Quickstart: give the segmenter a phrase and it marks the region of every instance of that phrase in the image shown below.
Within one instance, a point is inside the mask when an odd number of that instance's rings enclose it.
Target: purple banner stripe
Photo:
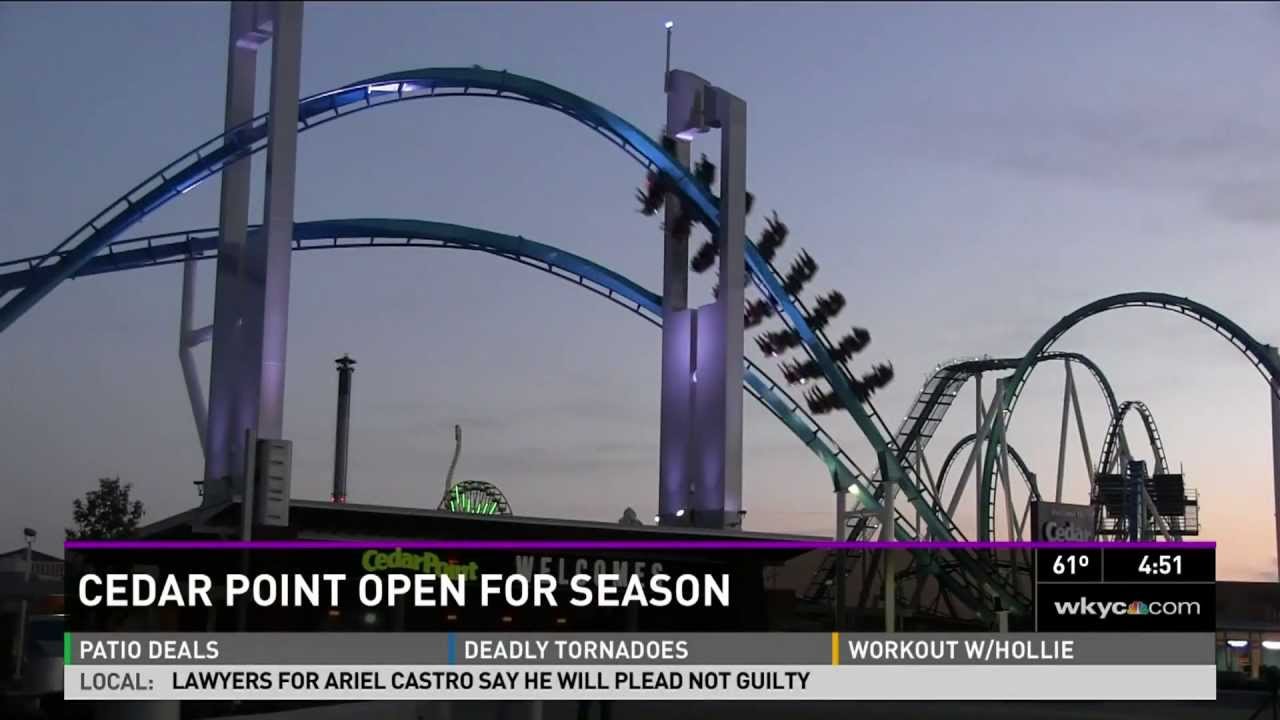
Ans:
[[[63,542],[66,550],[334,550],[367,549],[475,550],[810,550],[900,549],[905,550],[987,550],[1034,549],[1067,550],[1094,549],[1208,549],[1216,547],[1216,543],[1209,541],[1170,543],[1140,542],[932,542],[919,541],[879,542],[723,540],[627,540],[617,541],[489,540],[387,541],[265,540],[237,541],[233,540],[149,541],[124,540],[108,541],[71,540]]]

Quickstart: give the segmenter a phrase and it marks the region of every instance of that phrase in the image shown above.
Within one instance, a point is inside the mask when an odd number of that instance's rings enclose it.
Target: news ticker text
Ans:
[[[1179,633],[1109,634],[1014,633],[1010,634],[718,633],[669,634],[651,633],[186,633],[68,633],[65,640],[66,699],[126,700],[193,699],[261,700],[486,699],[766,699],[777,700],[872,699],[1214,699],[1215,676],[1213,634]],[[929,683],[921,683],[921,672],[928,672]]]

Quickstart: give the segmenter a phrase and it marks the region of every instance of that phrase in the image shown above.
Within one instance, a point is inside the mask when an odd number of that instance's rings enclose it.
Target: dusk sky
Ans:
[[[1118,292],[1152,289],[1191,297],[1226,314],[1263,342],[1280,342],[1280,8],[1272,4],[886,4],[316,4],[306,6],[302,86],[305,95],[374,75],[413,68],[481,65],[538,78],[591,99],[656,135],[664,118],[662,21],[676,21],[673,60],[748,101],[748,187],[758,199],[751,235],[774,209],[793,229],[781,262],[806,248],[822,266],[808,295],[838,288],[850,301],[837,323],[869,327],[874,341],[857,366],[892,360],[899,377],[874,403],[895,429],[929,371],[949,357],[1021,355],[1057,319],[1089,301]],[[659,333],[624,310],[551,277],[488,256],[436,250],[387,249],[296,254],[293,263],[285,428],[294,445],[294,496],[326,499],[331,479],[337,356],[355,356],[349,501],[431,507],[439,500],[458,422],[466,439],[457,477],[498,483],[518,514],[614,521],[628,505],[648,520],[657,508]],[[0,219],[0,260],[45,252],[139,181],[222,130],[228,9],[225,4],[4,4],[0,4]],[[57,553],[75,499],[107,475],[131,482],[153,521],[193,506],[202,461],[176,355],[181,267],[174,265],[66,282],[0,337],[0,551],[21,545],[23,525],[40,530],[38,549]],[[296,219],[388,217],[452,222],[520,235],[581,254],[660,290],[662,245],[658,222],[635,212],[642,169],[608,142],[558,113],[517,103],[445,98],[380,108],[301,135]],[[1266,384],[1240,354],[1212,331],[1171,313],[1127,308],[1088,320],[1056,345],[1092,356],[1124,399],[1144,400],[1155,414],[1171,461],[1200,493],[1204,539],[1218,540],[1221,579],[1275,578],[1270,418]],[[759,405],[746,400],[745,503],[748,529],[830,535],[832,492],[821,463]],[[1063,373],[1055,364],[1035,372],[1015,415],[1010,438],[1048,488],[1055,478]],[[217,225],[217,181],[206,183],[129,231],[130,236]],[[931,445],[932,463],[974,427],[971,387]],[[1093,453],[1101,449],[1107,418],[1097,386],[1077,372]],[[828,415],[822,421],[868,467],[868,446],[846,415]],[[1068,455],[1067,501],[1086,502],[1088,485],[1079,447]],[[211,321],[213,264],[204,263],[196,322]],[[1138,457],[1151,457],[1135,417],[1128,432]],[[707,277],[690,292],[695,303],[711,301]],[[260,54],[259,88],[266,83],[269,53]],[[714,135],[694,148],[716,156]],[[208,345],[198,352],[207,388]],[[972,501],[959,520],[972,528]]]

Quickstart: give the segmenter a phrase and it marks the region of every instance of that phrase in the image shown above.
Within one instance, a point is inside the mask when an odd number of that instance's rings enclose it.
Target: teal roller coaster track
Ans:
[[[0,265],[0,333],[66,279],[206,256],[216,251],[216,231],[201,231],[119,240],[127,230],[163,206],[231,165],[267,148],[267,114],[206,141],[141,182],[43,255]],[[670,176],[681,199],[696,209],[713,233],[719,229],[718,201],[656,141],[607,109],[553,85],[526,76],[474,67],[407,70],[366,79],[300,100],[298,127],[301,133],[361,111],[416,100],[451,97],[506,99],[542,107],[564,114],[604,137],[646,168]],[[887,459],[887,467],[916,518],[898,511],[893,534],[901,540],[927,536],[944,542],[968,540],[940,498],[939,487],[923,478],[911,459],[925,447],[970,370],[954,366],[927,389],[895,435],[870,403],[855,395],[845,371],[832,359],[831,344],[821,330],[811,327],[804,302],[785,291],[780,274],[748,238],[744,254],[751,281],[802,341],[802,349],[821,368],[824,378],[877,457]],[[476,250],[508,258],[572,280],[659,323],[661,310],[655,296],[618,274],[575,255],[530,241],[471,228],[405,220],[359,219],[297,224],[294,249],[395,245]],[[991,539],[995,512],[995,474],[1010,415],[1027,377],[1058,337],[1086,317],[1118,307],[1144,306],[1176,311],[1209,325],[1242,351],[1269,382],[1280,376],[1280,359],[1227,318],[1193,301],[1157,293],[1135,293],[1110,297],[1079,309],[1049,330],[1016,364],[1004,360],[1013,372],[1001,398],[1005,412],[991,430],[981,465],[979,490],[989,509],[978,517],[976,540]],[[850,457],[810,415],[754,364],[747,361],[746,388],[820,457],[837,489],[853,489],[865,511],[880,512],[885,484],[859,470]],[[1028,595],[1009,574],[1000,571],[982,553],[954,549],[946,572],[936,572],[937,581],[980,615],[989,616],[997,602],[1016,612],[1028,608]],[[1109,386],[1092,365],[1115,416],[1121,413]]]

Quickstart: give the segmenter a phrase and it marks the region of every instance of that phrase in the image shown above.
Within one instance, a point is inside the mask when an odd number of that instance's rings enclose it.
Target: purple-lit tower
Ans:
[[[665,233],[658,522],[665,525],[689,525],[721,529],[741,529],[744,512],[742,508],[743,358],[745,267],[745,208],[746,102],[692,73],[671,69],[666,74],[667,132],[676,139],[677,160],[688,165],[691,140],[713,128],[719,129],[721,144],[719,263],[720,277],[716,301],[698,308],[688,308],[688,243],[667,229]],[[667,228],[671,228],[676,204],[667,198]]]
[[[244,446],[246,436],[288,444],[283,439],[283,407],[295,183],[303,8],[302,2],[236,2],[231,3],[225,112],[224,120],[227,131],[244,125],[254,118],[257,50],[269,41],[271,45],[267,158],[262,228],[249,234],[250,162],[236,162],[222,172],[219,227],[204,478],[204,503],[225,502],[245,492],[246,463],[253,455]]]

